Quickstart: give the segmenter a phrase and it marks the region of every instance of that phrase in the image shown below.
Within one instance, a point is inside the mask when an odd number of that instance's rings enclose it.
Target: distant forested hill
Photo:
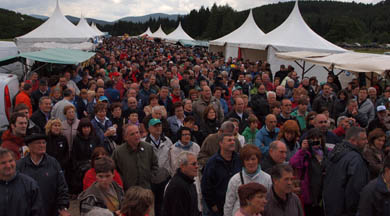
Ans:
[[[320,35],[334,43],[343,42],[355,42],[366,43],[370,42],[385,43],[390,43],[390,0],[386,0],[375,4],[352,3],[332,1],[299,1],[299,7],[304,19],[311,28]],[[174,20],[166,18],[151,18],[144,23],[134,23],[120,20],[116,22],[102,26],[98,25],[100,29],[113,35],[122,35],[125,33],[132,35],[137,35],[143,32],[149,27],[155,32],[161,23],[164,32],[169,33],[177,27],[178,21],[182,22],[183,29],[191,36],[197,39],[209,40],[218,38],[238,28],[244,21],[248,15],[249,10],[243,11],[237,11],[227,5],[220,6],[214,5],[210,8],[201,7],[200,9],[193,10],[187,15],[178,16],[178,20]],[[261,6],[254,9],[254,15],[256,22],[261,29],[266,33],[270,31],[282,23],[288,16],[293,8],[294,2],[281,2],[277,3]],[[0,9],[0,38],[11,38],[26,33],[43,21],[9,11]],[[24,21],[20,20],[23,16]]]

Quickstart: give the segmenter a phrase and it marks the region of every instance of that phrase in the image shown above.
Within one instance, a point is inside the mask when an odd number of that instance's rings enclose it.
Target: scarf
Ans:
[[[259,163],[258,166],[257,170],[253,173],[248,173],[245,167],[244,166],[244,170],[245,174],[252,178],[256,175],[261,171],[261,166]]]
[[[190,150],[190,148],[191,148],[193,144],[191,140],[187,145],[182,144],[180,140],[176,142],[175,146],[182,149],[186,151]]]

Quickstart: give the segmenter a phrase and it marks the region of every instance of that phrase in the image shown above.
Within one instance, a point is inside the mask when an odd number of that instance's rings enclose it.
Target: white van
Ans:
[[[6,58],[7,57],[14,56],[18,55],[18,50],[15,43],[14,42],[4,41],[0,41],[0,59]],[[16,62],[11,64],[3,66],[0,66],[0,73],[15,74],[17,75],[19,79],[21,79],[23,75],[23,66],[21,62]]]
[[[7,130],[7,126],[9,125],[9,119],[11,112],[13,108],[12,99],[15,97],[19,90],[19,82],[17,76],[13,74],[1,74],[0,72],[0,131],[4,131]]]

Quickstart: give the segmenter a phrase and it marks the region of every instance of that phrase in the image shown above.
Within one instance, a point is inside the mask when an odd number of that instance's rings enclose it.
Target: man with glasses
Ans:
[[[163,216],[181,216],[185,215],[192,216],[199,216],[197,193],[194,182],[194,178],[197,177],[198,171],[199,166],[197,162],[196,154],[188,151],[184,151],[179,154],[177,158],[177,162],[178,168],[176,173],[168,184],[165,193],[164,197],[163,212]]]

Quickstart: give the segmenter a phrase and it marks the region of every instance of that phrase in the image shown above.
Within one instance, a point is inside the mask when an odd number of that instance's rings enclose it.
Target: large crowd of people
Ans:
[[[9,128],[2,134],[0,152],[0,216],[70,216],[69,201],[79,199],[79,211],[81,215],[164,216],[267,216],[284,215],[295,216],[390,215],[390,138],[390,86],[381,85],[378,79],[372,79],[369,86],[363,79],[353,79],[344,89],[333,72],[329,74],[326,81],[320,83],[316,77],[299,77],[292,66],[280,65],[280,70],[271,72],[270,65],[265,61],[252,62],[235,58],[227,60],[202,48],[185,47],[144,38],[126,38],[113,37],[104,40],[96,49],[96,55],[83,65],[65,68],[48,77],[34,72],[20,86],[9,121]]]

